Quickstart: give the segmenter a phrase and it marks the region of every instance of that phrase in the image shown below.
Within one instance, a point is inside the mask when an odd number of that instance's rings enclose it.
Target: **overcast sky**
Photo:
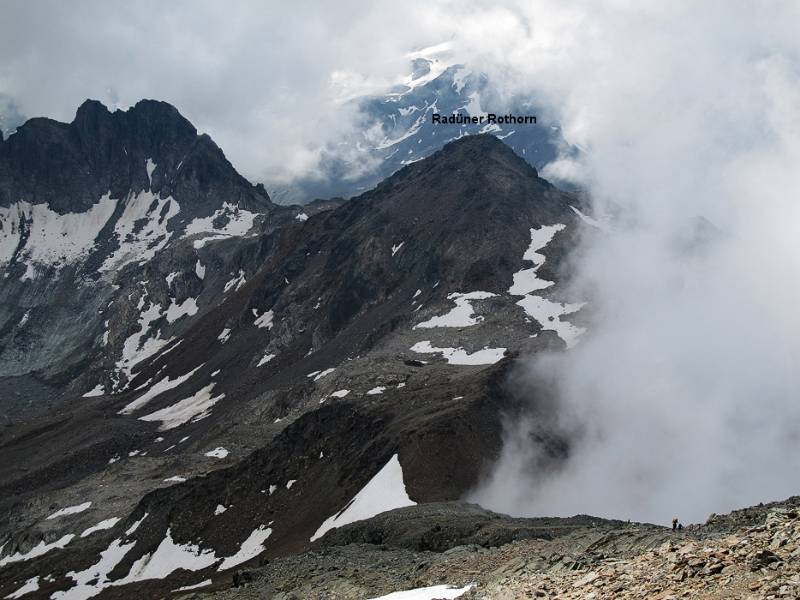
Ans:
[[[366,89],[377,89],[409,70],[405,53],[439,39],[436,29],[426,25],[421,2],[313,2],[305,0],[290,2],[211,2],[199,0],[168,2],[144,0],[127,2],[83,1],[78,2],[6,0],[0,5],[0,92],[14,99],[21,114],[71,120],[78,105],[89,96],[110,105],[128,106],[145,97],[170,101],[201,130],[210,133],[241,171],[253,179],[281,178],[313,167],[316,149],[351,123],[337,101],[342,81]]]
[[[800,245],[798,239],[800,172],[800,4],[794,2],[597,0],[569,2],[559,0],[323,2],[53,2],[4,0],[0,6],[0,92],[14,99],[22,113],[68,120],[87,96],[125,107],[144,97],[167,100],[220,144],[236,167],[253,180],[284,180],[314,169],[318,149],[354,125],[337,99],[350,90],[379,90],[407,72],[407,51],[451,40],[459,58],[475,69],[488,71],[501,92],[535,91],[561,120],[567,138],[585,150],[578,160],[558,162],[545,170],[575,177],[590,192],[599,214],[609,202],[623,209],[615,234],[586,242],[576,266],[575,293],[591,301],[596,320],[582,343],[564,356],[531,363],[533,377],[544,364],[559,393],[563,429],[584,432],[567,468],[545,482],[525,476],[525,430],[511,432],[502,465],[480,498],[494,508],[530,514],[594,513],[666,521],[679,511],[681,519],[699,519],[711,512],[798,492],[800,467],[800,403],[797,399],[800,347]],[[722,233],[695,256],[684,253],[698,216],[706,218]]]

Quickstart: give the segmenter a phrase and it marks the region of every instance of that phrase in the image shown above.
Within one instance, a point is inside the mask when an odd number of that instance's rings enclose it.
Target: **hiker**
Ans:
[[[677,528],[678,524],[678,520],[677,518],[673,518],[672,523],[672,529],[674,532]]]

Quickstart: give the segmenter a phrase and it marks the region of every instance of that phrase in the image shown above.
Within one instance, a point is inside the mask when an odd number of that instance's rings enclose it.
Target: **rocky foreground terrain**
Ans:
[[[783,502],[749,508],[723,516],[712,516],[706,524],[676,531],[652,525],[579,517],[568,519],[513,519],[487,512],[472,505],[449,503],[402,509],[342,529],[324,539],[320,547],[302,555],[276,560],[209,584],[205,591],[182,596],[193,598],[221,598],[346,600],[381,597],[405,589],[408,595],[388,595],[393,600],[421,598],[503,599],[551,598],[578,599],[625,598],[671,599],[684,598],[722,598],[763,599],[800,597],[800,498],[795,497]]]

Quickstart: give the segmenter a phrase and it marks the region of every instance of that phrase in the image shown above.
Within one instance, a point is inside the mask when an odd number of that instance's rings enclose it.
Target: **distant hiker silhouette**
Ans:
[[[677,529],[680,531],[683,530],[684,526],[683,527],[682,523],[678,523]]]
[[[674,532],[677,528],[678,524],[678,520],[677,518],[673,518],[672,523],[672,529]]]

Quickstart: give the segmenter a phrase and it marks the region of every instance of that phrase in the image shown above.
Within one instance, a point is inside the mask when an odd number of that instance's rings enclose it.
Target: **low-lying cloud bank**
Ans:
[[[561,100],[561,116],[567,132],[585,151],[579,162],[559,165],[589,189],[598,214],[615,205],[617,218],[611,233],[588,237],[576,255],[573,274],[576,291],[591,300],[593,324],[581,343],[564,355],[547,357],[530,365],[529,384],[547,382],[556,399],[555,429],[573,437],[569,459],[558,469],[531,469],[541,454],[529,433],[541,424],[537,416],[510,428],[504,454],[492,478],[473,497],[493,508],[517,514],[573,514],[581,512],[667,523],[674,515],[687,522],[703,520],[708,514],[800,493],[800,322],[800,246],[798,240],[800,128],[800,43],[788,25],[799,17],[797,5],[777,2],[765,10],[741,3],[676,3],[643,9],[639,3],[583,4],[575,21],[554,40],[545,64],[517,67]]]

